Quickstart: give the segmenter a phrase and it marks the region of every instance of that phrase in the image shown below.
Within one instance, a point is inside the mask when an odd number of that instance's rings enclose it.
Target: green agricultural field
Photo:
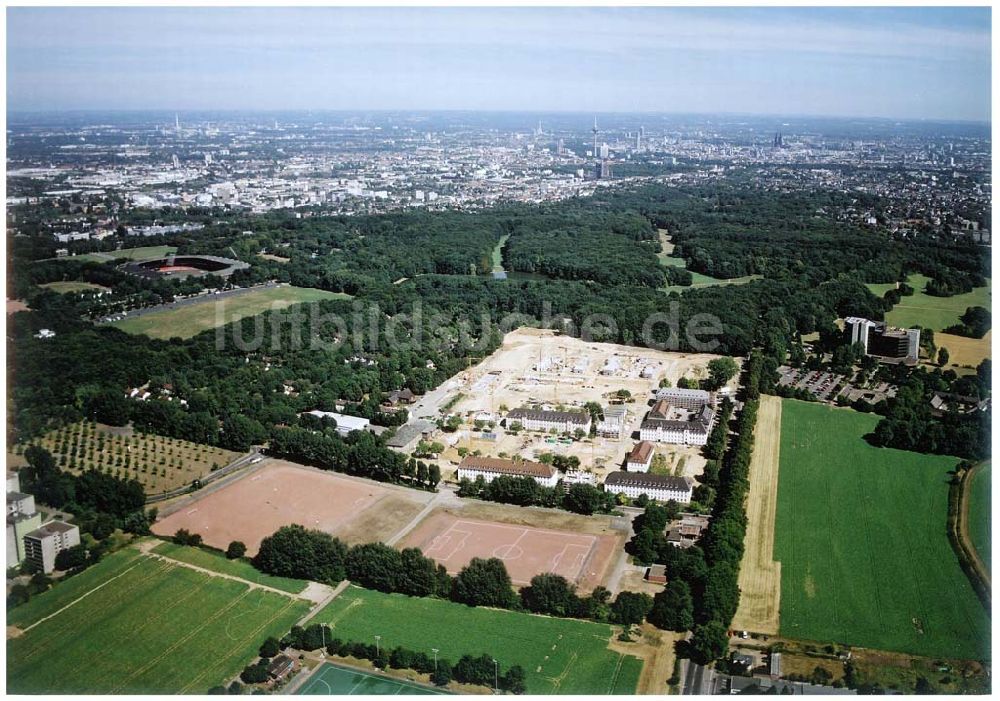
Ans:
[[[41,288],[51,290],[59,294],[64,294],[74,292],[79,292],[93,290],[104,290],[109,289],[103,286],[91,283],[79,281],[57,281],[55,282],[47,283],[40,285]]]
[[[949,471],[957,465],[958,459],[872,447],[861,438],[876,426],[877,416],[821,405],[783,399],[775,547],[775,559],[781,562],[781,634],[786,637],[833,642],[928,656],[989,660],[990,619],[977,599],[946,537]]]
[[[245,560],[230,560],[223,554],[210,551],[204,549],[179,545],[171,542],[163,542],[152,549],[155,553],[210,570],[295,594],[301,593],[309,585],[307,581],[274,576],[262,573]]]
[[[886,314],[886,321],[893,325],[906,328],[918,326],[936,331],[940,331],[959,322],[959,318],[968,307],[979,306],[991,310],[991,285],[976,289],[969,293],[947,297],[936,297],[924,294],[923,290],[930,278],[920,274],[913,274],[908,277],[907,283],[917,291],[911,296],[905,297]],[[880,297],[889,289],[894,288],[895,284],[870,284],[866,286],[875,294]]]
[[[613,633],[612,626],[576,620],[550,618],[500,610],[470,607],[440,600],[392,595],[351,587],[341,594],[315,617],[314,622],[331,624],[334,636],[344,640],[372,641],[374,635],[380,635],[382,645],[388,648],[399,646],[429,653],[436,647],[441,657],[456,662],[464,654],[491,654],[505,667],[521,665],[526,673],[528,694],[634,694],[643,662],[638,658],[617,653],[607,648]]]
[[[203,693],[213,686],[227,682],[255,657],[259,644],[269,635],[281,636],[309,610],[308,601],[255,589],[226,578],[214,577],[126,550],[107,557],[104,561],[14,610],[7,622],[19,626],[21,633],[7,640],[7,689],[10,694],[148,694]]]
[[[302,288],[291,286],[278,286],[221,298],[207,297],[202,301],[169,309],[158,310],[141,316],[129,318],[112,324],[120,329],[129,333],[146,335],[154,338],[167,339],[174,337],[187,338],[216,327],[220,319],[226,324],[271,310],[282,309],[296,304],[331,299],[348,299],[349,295],[310,288]]]
[[[987,463],[978,469],[973,478],[971,487],[969,509],[970,525],[969,529],[972,542],[977,551],[987,567],[991,568],[991,465]]]

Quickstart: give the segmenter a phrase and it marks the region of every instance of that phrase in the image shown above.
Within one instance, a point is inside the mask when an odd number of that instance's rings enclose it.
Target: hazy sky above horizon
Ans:
[[[990,8],[232,8],[19,8],[7,8],[7,94],[9,110],[131,109],[199,110],[354,109],[717,112],[971,120],[991,119]]]

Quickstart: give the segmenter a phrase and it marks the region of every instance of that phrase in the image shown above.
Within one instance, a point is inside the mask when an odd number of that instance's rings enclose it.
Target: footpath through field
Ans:
[[[976,464],[970,469],[963,479],[961,486],[961,505],[958,515],[957,529],[958,537],[962,541],[963,549],[969,557],[970,563],[982,581],[986,585],[987,589],[991,589],[991,574],[990,569],[984,561],[972,538],[970,508],[972,501],[972,494],[973,484],[978,472],[983,469],[990,470],[990,463],[989,461]]]
[[[755,440],[749,471],[749,493],[747,507],[748,523],[745,538],[743,559],[739,575],[740,603],[732,623],[732,628],[777,636],[779,631],[781,564],[774,560],[774,545],[780,450],[781,420],[781,398],[762,394],[754,434]]]
[[[214,577],[218,577],[242,583],[253,589],[259,589],[278,594],[284,597],[309,600],[314,604],[325,603],[332,599],[335,593],[333,588],[313,581],[301,592],[297,594],[208,568],[199,566],[152,551],[161,541],[150,539],[139,544],[139,551],[150,557],[199,572]]]

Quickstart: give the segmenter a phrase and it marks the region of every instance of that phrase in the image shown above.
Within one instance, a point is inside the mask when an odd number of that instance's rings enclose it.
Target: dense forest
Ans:
[[[476,212],[409,212],[357,217],[300,217],[278,212],[257,217],[192,215],[204,228],[142,240],[142,244],[175,244],[181,252],[235,256],[252,264],[232,277],[231,284],[244,285],[274,280],[354,294],[356,299],[319,302],[294,323],[288,312],[272,312],[185,340],[152,340],[88,322],[100,305],[91,293],[56,294],[37,285],[57,280],[82,280],[110,287],[107,299],[154,303],[221,283],[210,278],[184,282],[135,279],[108,263],[42,259],[52,252],[35,237],[18,237],[11,243],[9,294],[27,300],[32,310],[8,317],[9,438],[22,442],[56,425],[87,417],[117,425],[131,421],[149,431],[239,449],[274,437],[278,427],[307,428],[301,412],[322,409],[364,416],[383,426],[395,426],[407,416],[381,411],[383,393],[406,387],[420,395],[497,347],[504,332],[523,324],[542,324],[591,339],[683,351],[704,350],[741,358],[759,346],[769,378],[790,353],[801,355],[800,335],[819,332],[822,339],[838,338],[835,319],[851,314],[881,320],[896,298],[876,298],[862,282],[891,281],[916,271],[953,286],[988,272],[988,257],[979,249],[948,241],[905,241],[840,223],[835,213],[860,204],[844,193],[785,194],[724,181],[712,188],[679,188],[656,185],[601,191],[594,196],[541,205],[507,205]],[[721,277],[759,273],[764,278],[742,285],[692,288],[681,293],[656,289],[668,281],[683,284],[686,271],[659,266],[657,228],[667,228],[690,269]],[[504,236],[503,263],[509,270],[540,274],[537,279],[493,280],[491,255]],[[101,242],[79,242],[75,248],[113,250],[115,239],[128,246],[137,243],[117,235]],[[129,389],[147,385],[154,402],[126,400]],[[166,386],[187,404],[154,399]],[[706,319],[719,322],[707,332],[691,334]],[[42,327],[56,332],[55,338],[35,338]],[[373,319],[377,333],[356,333]]]

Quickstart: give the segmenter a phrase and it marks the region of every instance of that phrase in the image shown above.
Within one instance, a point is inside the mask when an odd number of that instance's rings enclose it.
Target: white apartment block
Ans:
[[[23,539],[25,552],[25,557],[39,567],[45,573],[51,573],[55,568],[55,560],[58,553],[80,544],[80,534],[77,526],[58,521],[51,521],[25,535]]]
[[[699,409],[705,405],[713,405],[712,394],[708,391],[696,389],[668,388],[663,388],[656,391],[655,398],[658,402],[663,400],[667,401],[670,405],[694,411]]]
[[[560,432],[572,433],[579,429],[589,434],[592,421],[589,412],[574,412],[554,411],[520,408],[511,411],[506,415],[508,429],[512,423],[520,423],[526,430],[541,431],[549,431],[554,429]]]
[[[693,490],[693,480],[687,477],[679,477],[618,471],[608,475],[604,483],[605,491],[614,494],[621,494],[634,499],[644,494],[649,498],[659,502],[666,502],[671,500],[686,504],[690,503]]]
[[[550,466],[545,464],[531,461],[516,461],[498,458],[478,456],[466,456],[459,465],[456,478],[474,481],[481,476],[487,484],[499,476],[516,477],[532,477],[539,485],[547,487],[554,487],[558,481],[558,472]]]
[[[714,420],[714,412],[708,404],[700,404],[694,409],[673,405],[669,399],[657,400],[640,427],[640,439],[645,441],[686,445],[706,445]]]

